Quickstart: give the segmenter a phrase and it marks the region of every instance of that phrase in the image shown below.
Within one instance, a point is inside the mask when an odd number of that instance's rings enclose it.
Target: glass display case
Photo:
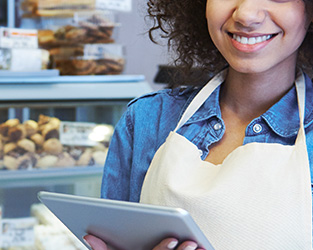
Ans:
[[[36,163],[31,166],[20,165],[8,166],[15,158],[20,159],[30,153],[21,150],[20,142],[27,140],[31,137],[26,135],[16,140],[18,126],[25,126],[31,121],[42,123],[45,118],[51,122],[57,119],[62,124],[85,124],[89,126],[104,125],[112,130],[124,111],[129,100],[152,90],[142,75],[87,76],[27,76],[27,72],[19,76],[9,77],[2,73],[0,80],[0,135],[2,143],[0,157],[0,224],[0,249],[56,249],[56,242],[63,242],[62,250],[66,241],[69,249],[84,249],[83,245],[75,240],[68,231],[64,240],[66,230],[51,214],[38,204],[37,192],[42,190],[81,195],[99,197],[103,164],[97,164],[93,161],[88,160],[81,164],[73,161],[66,165],[38,165],[42,151],[38,153],[36,149],[33,153],[37,154]],[[68,149],[67,141],[62,140],[62,153],[66,152],[74,157]],[[15,132],[9,132],[10,128],[5,130],[9,124],[18,121],[14,126]],[[5,146],[16,144],[20,150],[12,151]],[[105,149],[109,144],[109,136],[100,145]],[[60,138],[60,133],[56,136],[52,134],[47,139]],[[78,151],[79,157],[92,147],[88,147],[86,151]],[[75,144],[76,137],[73,142],[70,147],[79,146]],[[75,136],[79,136],[80,132],[75,129]],[[41,130],[42,135],[49,136]],[[6,161],[8,156],[12,161]],[[99,147],[95,144],[92,148]]]
[[[9,48],[0,49],[0,104],[0,250],[25,250],[86,249],[37,199],[37,191],[50,191],[95,197],[99,197],[102,174],[106,153],[114,127],[125,110],[128,102],[132,99],[153,90],[143,75],[122,74],[123,64],[116,66],[116,62],[121,60],[123,55],[121,48],[110,48],[110,54],[106,45],[93,45],[77,48],[71,45],[66,48],[49,49],[50,55],[60,53],[74,59],[68,63],[62,56],[61,61],[64,69],[74,61],[80,66],[84,63],[90,63],[88,56],[105,52],[106,57],[98,57],[92,62],[97,64],[97,74],[73,76],[80,68],[74,68],[69,75],[61,75],[55,69],[34,71],[12,72],[1,66],[7,63],[6,59],[10,61],[10,66],[21,67],[15,63],[33,66],[35,61],[25,53],[23,60],[18,50],[14,56],[8,53]],[[24,8],[31,8],[32,4],[43,3],[49,1],[25,0],[6,0],[0,2],[0,25],[12,28],[33,28],[34,23],[40,25],[44,23],[41,19],[29,17],[22,20],[19,12],[20,4],[24,3]],[[94,24],[80,18],[78,23],[70,33],[83,30],[80,25],[84,25],[86,31],[96,31],[101,23]],[[42,32],[37,36],[47,42],[51,34]],[[107,25],[101,30],[106,33],[111,29]],[[55,57],[54,63],[60,63],[60,57]],[[72,52],[69,48],[74,48],[74,55],[68,53]],[[77,50],[81,53],[82,48],[85,54],[77,54]],[[55,29],[58,35],[64,34]],[[45,22],[51,22],[48,17]],[[13,56],[16,60],[12,64]]]

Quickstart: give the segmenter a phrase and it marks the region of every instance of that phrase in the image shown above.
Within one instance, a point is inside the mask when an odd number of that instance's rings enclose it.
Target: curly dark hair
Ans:
[[[207,28],[206,11],[206,0],[148,0],[148,16],[153,20],[153,24],[149,31],[149,37],[153,42],[158,43],[158,40],[155,34],[159,37],[168,39],[168,46],[175,54],[174,65],[182,69],[186,74],[187,80],[193,68],[201,68],[205,74],[210,74],[215,73],[227,66],[227,62],[216,48],[211,39]],[[313,24],[311,23],[307,34],[299,50],[298,63],[306,72],[312,76],[313,66]],[[311,16],[313,0],[304,0],[308,12]],[[155,32],[160,30],[161,33]]]

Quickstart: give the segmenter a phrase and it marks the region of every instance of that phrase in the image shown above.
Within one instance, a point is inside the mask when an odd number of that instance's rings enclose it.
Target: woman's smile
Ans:
[[[234,48],[242,52],[248,53],[255,52],[263,48],[272,41],[277,34],[248,34],[250,35],[232,33],[228,32],[228,35],[232,44]]]

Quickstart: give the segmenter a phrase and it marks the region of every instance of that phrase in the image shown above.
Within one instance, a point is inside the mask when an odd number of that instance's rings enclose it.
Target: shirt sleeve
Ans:
[[[131,172],[130,169],[132,164],[133,146],[133,140],[131,124],[130,119],[130,114],[129,108],[123,115],[117,124],[113,135],[110,144],[106,160],[104,167],[102,183],[101,190],[101,197],[103,198],[119,200],[129,200],[130,190],[130,176]]]

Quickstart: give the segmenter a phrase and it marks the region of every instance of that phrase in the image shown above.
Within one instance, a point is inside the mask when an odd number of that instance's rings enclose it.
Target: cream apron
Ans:
[[[206,85],[194,99],[186,110],[175,130],[171,132],[165,142],[157,151],[151,163],[143,184],[140,202],[145,203],[184,208],[189,211],[216,250],[307,250],[312,249],[312,203],[310,173],[303,123],[304,119],[305,82],[303,73],[299,74],[296,81],[300,118],[300,127],[295,145],[289,146],[273,143],[251,143],[238,147],[226,158],[222,164],[217,165],[201,160],[198,148],[188,140],[176,132],[197,110],[220,83],[224,81],[226,71],[219,74]]]

